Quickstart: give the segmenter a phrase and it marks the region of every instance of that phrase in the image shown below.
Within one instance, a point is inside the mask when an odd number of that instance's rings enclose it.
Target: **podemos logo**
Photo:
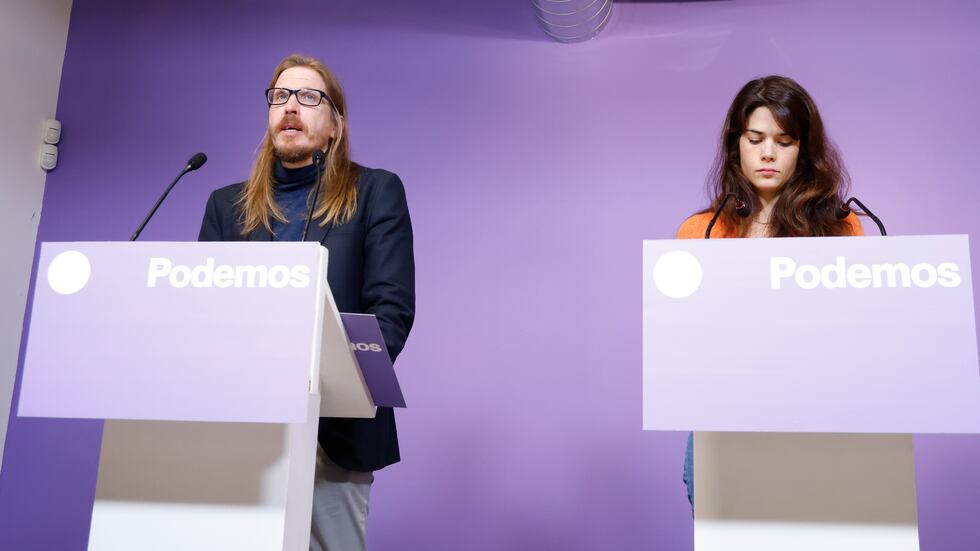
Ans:
[[[654,265],[653,274],[654,284],[659,291],[670,298],[685,298],[694,293],[700,286],[703,276],[701,264],[692,254],[684,251],[670,251],[661,256]]]
[[[216,265],[215,259],[209,257],[204,264],[195,266],[175,264],[168,258],[154,257],[149,260],[147,280],[147,287],[156,287],[161,282],[176,288],[184,288],[190,286],[198,288],[263,288],[267,287],[278,288],[292,287],[297,288],[304,288],[310,285],[310,270],[308,266],[298,265],[293,266],[279,265],[268,266],[262,265]]]
[[[906,288],[959,287],[962,282],[960,267],[953,262],[931,263],[877,263],[873,264],[849,263],[845,256],[836,256],[833,263],[822,265],[799,263],[791,257],[779,256],[769,258],[769,285],[771,289],[783,289],[794,286],[803,290],[824,289]],[[694,255],[685,251],[670,251],[658,258],[653,269],[653,281],[656,288],[664,295],[671,298],[685,298],[695,293],[701,286],[704,276],[700,262]]]
[[[56,292],[63,295],[68,295],[76,293],[86,286],[91,276],[91,264],[88,258],[80,251],[69,250],[60,253],[54,257],[48,267],[47,276],[49,286]]]
[[[958,265],[947,261],[936,265],[928,263],[918,263],[911,266],[905,263],[860,264],[862,263],[848,264],[845,256],[837,256],[835,263],[822,266],[803,264],[797,265],[796,261],[789,257],[770,257],[770,284],[772,289],[781,289],[784,282],[789,281],[804,289],[813,289],[820,287],[830,289],[857,288],[855,289],[908,287],[930,288],[938,285],[949,288],[958,286],[962,283]]]
[[[358,343],[350,342],[352,350],[356,351],[369,352],[381,352],[382,350],[381,345],[376,343]]]

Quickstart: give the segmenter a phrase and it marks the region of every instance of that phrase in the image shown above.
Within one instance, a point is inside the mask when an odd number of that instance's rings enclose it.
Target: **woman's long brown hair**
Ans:
[[[751,113],[760,107],[768,107],[781,128],[801,145],[795,170],[785,183],[773,207],[769,223],[769,235],[779,237],[824,236],[846,235],[850,224],[836,216],[836,212],[849,188],[849,178],[840,155],[825,133],[823,123],[813,99],[799,84],[787,77],[768,76],[748,82],[738,93],[730,106],[722,132],[718,154],[708,180],[711,205],[705,212],[715,212],[728,192],[752,205],[754,214],[761,210],[761,202],[753,186],[741,170],[739,142]],[[752,217],[742,218],[730,207],[721,216],[721,221],[737,236],[747,236]]]
[[[319,73],[326,85],[326,91],[333,105],[337,135],[327,146],[326,167],[321,177],[321,192],[313,217],[320,225],[346,223],[353,217],[357,204],[357,167],[351,160],[350,145],[347,128],[346,100],[339,82],[329,69],[317,59],[293,54],[283,59],[274,71],[269,87],[273,87],[283,71],[295,67],[307,67]],[[270,231],[272,218],[285,222],[285,218],[274,199],[272,186],[274,166],[277,159],[273,144],[271,131],[267,131],[248,179],[243,186],[237,204],[241,211],[242,233],[247,234],[262,225]]]

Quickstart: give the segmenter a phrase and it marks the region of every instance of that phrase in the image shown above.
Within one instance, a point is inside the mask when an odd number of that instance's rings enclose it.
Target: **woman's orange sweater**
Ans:
[[[708,225],[713,215],[710,211],[693,215],[685,220],[678,230],[676,238],[680,239],[703,239]],[[724,222],[723,219],[719,218],[712,230],[711,238],[729,238],[734,237],[733,232]],[[856,236],[860,236],[864,235],[863,227],[857,217],[852,211],[845,220],[848,224],[849,228],[847,235]]]

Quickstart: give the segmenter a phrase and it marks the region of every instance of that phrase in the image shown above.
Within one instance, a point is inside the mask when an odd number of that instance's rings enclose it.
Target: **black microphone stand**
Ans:
[[[313,161],[316,168],[316,181],[314,191],[313,200],[309,208],[307,219],[305,223],[301,241],[306,241],[311,220],[318,201],[318,196],[321,184],[321,172],[325,159],[325,155],[322,150],[316,149],[313,154]]]
[[[187,173],[198,169],[206,162],[207,158],[203,153],[197,153],[189,160],[187,164],[174,180],[165,190],[142,222],[131,237],[129,241],[136,241],[148,222],[155,213],[176,183]]]
[[[886,236],[887,234],[885,228],[879,218],[859,200],[855,197],[851,197],[844,203],[840,207],[837,212],[838,217],[841,219],[845,218],[852,212],[849,206],[852,202],[857,204],[864,213],[868,215],[877,226],[882,236]]]
[[[743,219],[751,214],[751,209],[748,204],[737,198],[735,193],[727,193],[719,207],[715,212],[706,229],[705,235],[705,239],[710,239],[710,234],[716,222],[727,203],[731,198],[736,197],[736,201],[735,210]]]

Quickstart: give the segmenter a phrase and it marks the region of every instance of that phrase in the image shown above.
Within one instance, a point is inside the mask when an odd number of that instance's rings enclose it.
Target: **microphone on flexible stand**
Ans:
[[[845,219],[852,211],[849,206],[852,202],[858,205],[859,208],[872,219],[877,226],[882,236],[886,236],[887,234],[885,228],[879,218],[859,200],[855,197],[851,197],[837,209],[836,214],[838,219]]]
[[[309,207],[308,213],[301,241],[306,241],[311,220],[318,201],[318,196],[321,183],[321,173],[325,160],[325,154],[322,150],[316,149],[313,153],[313,161],[316,168],[316,182],[314,190],[313,200]]]
[[[145,218],[131,237],[129,241],[135,241],[138,237],[150,219],[155,213],[166,197],[171,190],[182,177],[187,173],[198,169],[206,163],[207,157],[204,153],[199,152],[192,156],[183,169],[173,181],[165,190]]]
[[[721,213],[730,199],[734,197],[737,200],[734,207],[737,214],[743,218],[748,217],[752,211],[752,205],[737,198],[736,194],[732,193],[727,193],[719,206],[716,210],[706,229],[705,235],[705,239],[709,239],[712,229]]]

